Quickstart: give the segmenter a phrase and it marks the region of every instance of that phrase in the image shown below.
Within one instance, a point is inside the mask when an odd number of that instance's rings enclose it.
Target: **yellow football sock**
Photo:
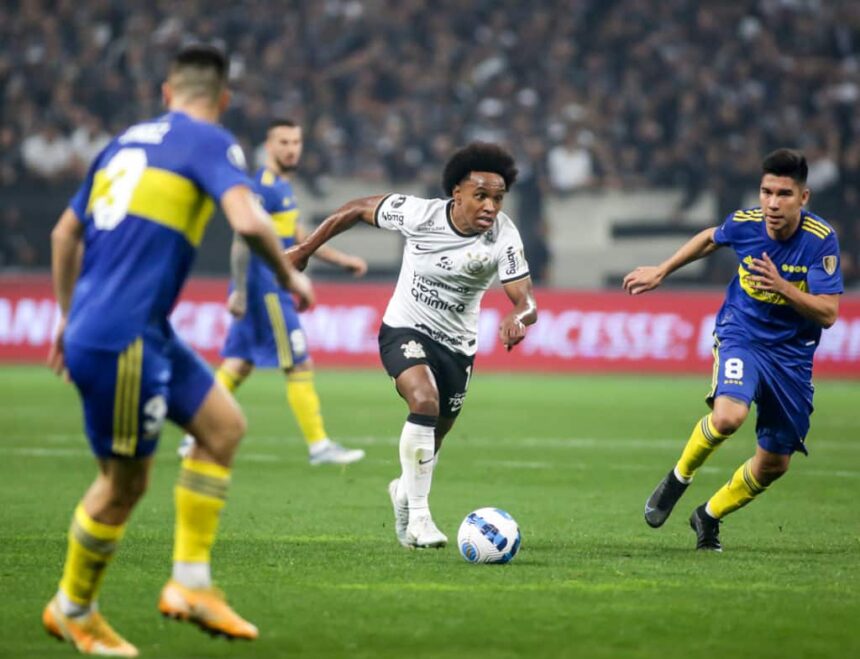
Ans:
[[[689,481],[698,469],[705,461],[721,444],[729,435],[720,434],[714,426],[709,413],[697,423],[692,432],[676,466],[678,473],[685,479]]]
[[[766,486],[761,485],[753,475],[751,467],[751,458],[737,469],[727,484],[715,493],[707,503],[707,511],[714,517],[718,519],[744,506],[766,490]]]
[[[173,558],[175,562],[200,563],[209,563],[221,511],[225,504],[227,491],[230,481],[230,469],[216,464],[197,461],[186,457],[183,461],[175,491],[176,520],[174,553]]]
[[[222,384],[230,393],[234,392],[242,382],[242,378],[238,375],[221,367],[216,371],[215,376],[216,380]]]
[[[75,510],[69,531],[67,555],[60,587],[72,602],[86,607],[96,600],[106,568],[115,552],[125,530],[125,524],[117,526],[102,524],[92,519],[85,511],[83,505],[79,504]]]
[[[290,373],[287,377],[287,399],[307,444],[310,445],[326,438],[327,434],[324,428],[319,397],[316,392],[313,380],[313,373],[309,371]]]

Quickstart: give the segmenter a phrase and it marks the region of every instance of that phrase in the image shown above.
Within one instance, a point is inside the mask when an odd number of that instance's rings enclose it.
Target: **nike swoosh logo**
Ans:
[[[432,249],[434,248],[423,245],[416,244],[414,247],[415,251],[420,252],[427,252],[432,251]]]
[[[419,465],[425,465],[430,463],[433,462],[434,458],[429,458],[431,459],[423,460],[423,461],[419,459],[418,462]]]
[[[645,513],[650,513],[656,510],[656,507],[652,507],[646,504],[645,507]]]

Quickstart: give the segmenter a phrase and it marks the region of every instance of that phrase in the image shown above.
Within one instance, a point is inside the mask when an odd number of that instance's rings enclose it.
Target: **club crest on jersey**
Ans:
[[[414,340],[410,340],[400,346],[403,351],[405,358],[410,359],[426,358],[426,354],[422,345],[418,342]]]
[[[835,273],[837,266],[837,256],[833,255],[830,255],[823,257],[822,264],[825,271],[828,275],[832,275]]]
[[[482,271],[489,260],[489,255],[480,253],[476,254],[470,252],[466,254],[466,262],[464,267],[467,273],[475,275]]]

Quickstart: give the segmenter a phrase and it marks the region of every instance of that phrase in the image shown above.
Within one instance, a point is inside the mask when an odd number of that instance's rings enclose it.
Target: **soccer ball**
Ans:
[[[507,563],[515,557],[520,547],[521,535],[517,523],[509,513],[498,508],[487,507],[478,509],[466,516],[459,528],[457,539],[459,551],[465,560],[471,563]]]

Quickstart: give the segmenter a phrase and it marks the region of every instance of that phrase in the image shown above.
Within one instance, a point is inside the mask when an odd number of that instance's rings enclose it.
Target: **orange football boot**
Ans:
[[[171,578],[162,590],[158,606],[159,610],[163,615],[171,618],[193,622],[209,633],[215,635],[223,635],[230,638],[255,639],[259,636],[257,627],[242,618],[227,604],[225,595],[220,589],[213,587],[198,589],[187,588]]]
[[[136,647],[130,644],[111,628],[98,611],[92,611],[85,615],[78,617],[67,616],[63,614],[55,597],[48,604],[43,612],[42,621],[47,632],[59,639],[67,641],[74,645],[79,652],[92,655],[126,657],[137,657],[139,653]]]

